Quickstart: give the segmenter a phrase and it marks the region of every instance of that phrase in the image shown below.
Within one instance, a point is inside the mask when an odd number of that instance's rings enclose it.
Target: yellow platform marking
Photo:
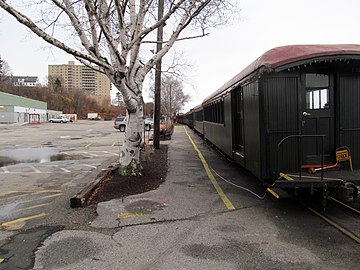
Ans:
[[[282,173],[278,174],[281,175],[279,176],[289,181],[295,180],[294,179],[286,174]]]
[[[271,188],[267,188],[267,191],[272,194],[272,195],[278,199],[281,197],[272,189]]]
[[[44,217],[48,215],[44,213],[41,213],[41,214],[25,217],[10,221],[2,223],[0,226],[1,227],[8,227],[16,224],[22,222],[34,219]]]
[[[184,128],[185,132],[187,135],[191,143],[198,154],[199,157],[202,162],[202,163],[209,178],[216,190],[226,207],[230,210],[234,210],[235,208],[231,202],[225,194],[216,180],[211,171],[205,159],[193,140],[192,139],[190,135],[187,131],[185,127]]]

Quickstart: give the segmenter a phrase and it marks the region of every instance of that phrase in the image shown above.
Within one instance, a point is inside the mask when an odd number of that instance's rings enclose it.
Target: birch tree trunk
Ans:
[[[144,115],[143,108],[144,104],[142,96],[142,89],[144,78],[143,71],[140,67],[134,74],[130,73],[131,75],[123,77],[120,80],[116,72],[112,81],[123,96],[124,101],[126,105],[126,122],[125,137],[120,151],[119,160],[119,174],[124,176],[141,174],[140,152],[144,129]]]
[[[141,171],[142,167],[140,161],[140,146],[142,141],[143,135],[144,126],[143,111],[143,103],[142,98],[139,98],[137,107],[135,112],[129,112],[127,109],[126,121],[126,125],[125,136],[123,144],[121,148],[119,160],[119,175],[138,175]]]

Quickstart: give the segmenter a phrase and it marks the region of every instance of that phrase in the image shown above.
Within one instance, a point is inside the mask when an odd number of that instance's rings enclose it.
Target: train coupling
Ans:
[[[360,187],[355,185],[354,183],[348,182],[344,182],[337,189],[334,197],[335,197],[339,200],[346,203],[356,202],[359,198],[359,194],[360,190],[359,189]]]

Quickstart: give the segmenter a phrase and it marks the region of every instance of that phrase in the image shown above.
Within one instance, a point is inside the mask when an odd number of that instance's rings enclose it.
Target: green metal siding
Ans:
[[[246,168],[252,172],[256,177],[261,177],[261,173],[260,142],[260,130],[259,107],[258,82],[256,81],[252,83],[244,86],[244,130],[245,139],[244,137],[245,145],[245,160]]]
[[[277,173],[278,169],[283,172],[296,172],[299,168],[297,139],[290,139],[283,144],[278,153],[277,145],[285,136],[299,134],[299,121],[300,109],[298,104],[300,96],[299,78],[299,74],[290,74],[286,72],[271,75],[268,77],[263,78],[263,89],[261,89],[264,98],[265,111],[263,116],[265,123],[264,127],[265,135],[265,156],[264,165],[267,170],[262,178],[272,178],[277,177]]]
[[[40,109],[47,110],[47,103],[45,102],[35,100],[18,96],[2,92],[0,92],[0,106],[16,106],[27,107],[36,109]]]
[[[205,138],[212,142],[216,146],[229,156],[232,157],[232,152],[233,148],[232,143],[232,129],[231,106],[231,97],[232,96],[228,95],[224,97],[224,124],[208,122],[204,120],[204,128]]]

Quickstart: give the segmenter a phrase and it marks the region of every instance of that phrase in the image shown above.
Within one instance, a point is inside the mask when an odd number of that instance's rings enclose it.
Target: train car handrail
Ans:
[[[277,167],[276,167],[278,176],[280,174],[279,165],[279,158],[280,146],[287,140],[293,138],[298,138],[298,154],[299,174],[299,179],[300,181],[302,176],[301,169],[302,162],[303,142],[303,138],[321,138],[321,180],[323,180],[324,156],[324,138],[327,136],[323,134],[315,134],[311,135],[311,134],[307,135],[303,134],[292,134],[294,135],[289,135],[285,137],[281,140],[280,141],[277,146]]]

